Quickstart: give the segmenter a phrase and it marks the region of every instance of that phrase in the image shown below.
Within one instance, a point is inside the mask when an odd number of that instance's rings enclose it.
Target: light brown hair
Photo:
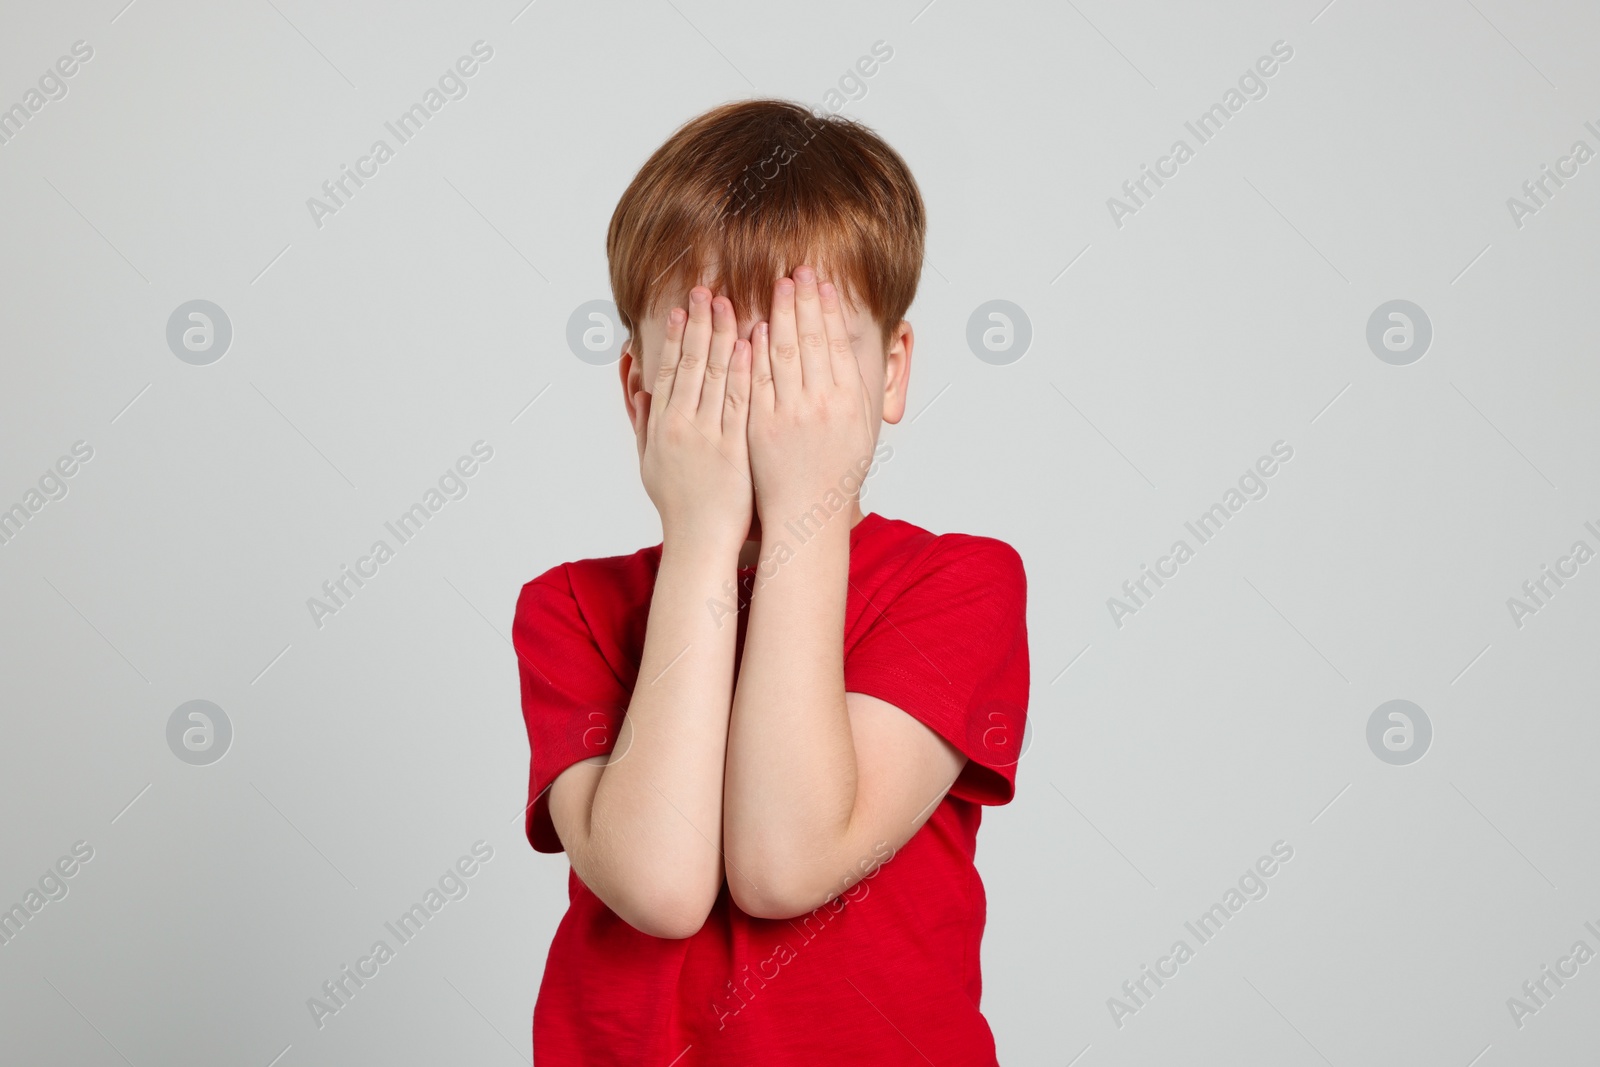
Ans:
[[[724,104],[685,123],[645,162],[618,202],[609,226],[606,245],[613,295],[624,326],[631,336],[664,294],[684,292],[711,271],[714,291],[726,294],[739,314],[767,317],[773,281],[808,261],[849,298],[870,311],[882,327],[885,343],[912,303],[920,277],[925,235],[925,210],[920,192],[906,162],[866,125],[835,115],[816,115],[799,104],[772,98]]]

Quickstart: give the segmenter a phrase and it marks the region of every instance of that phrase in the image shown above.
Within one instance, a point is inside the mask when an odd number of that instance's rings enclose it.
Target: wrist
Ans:
[[[744,531],[736,531],[732,527],[707,529],[677,524],[663,524],[662,565],[671,560],[676,563],[736,570],[739,553],[744,543]]]
[[[856,499],[832,492],[832,501],[825,501],[826,494],[809,498],[794,496],[785,497],[773,496],[759,500],[758,509],[764,541],[768,539],[768,532],[780,539],[788,539],[785,534],[802,541],[839,534],[847,535],[857,510]]]
[[[796,517],[771,525],[763,521],[760,559],[779,564],[765,568],[770,574],[760,571],[768,585],[779,571],[791,574],[804,583],[848,570],[850,517],[844,510],[823,521],[796,512]]]

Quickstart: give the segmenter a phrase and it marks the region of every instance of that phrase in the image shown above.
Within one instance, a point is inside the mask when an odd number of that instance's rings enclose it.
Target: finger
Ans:
[[[804,388],[819,389],[831,384],[833,380],[829,362],[828,349],[815,272],[812,268],[803,265],[795,269],[795,314]]]
[[[818,287],[819,306],[822,316],[832,380],[835,384],[857,386],[862,382],[860,369],[844,316],[842,302],[838,289],[832,282],[823,282]]]
[[[712,302],[712,333],[699,404],[699,416],[707,426],[714,427],[720,424],[730,362],[737,338],[737,324],[732,304],[727,298],[718,296]]]
[[[770,328],[766,320],[756,324],[751,336],[751,369],[750,398],[751,406],[769,411],[774,407],[775,399],[773,370],[770,355]]]
[[[669,310],[662,349],[652,395],[652,409],[657,404],[663,405],[671,399],[678,364],[681,354],[686,322],[686,314],[680,307]]]
[[[701,285],[691,290],[687,324],[673,388],[674,405],[687,414],[694,414],[698,407],[712,330],[710,291]]]
[[[774,402],[780,402],[794,398],[802,389],[803,379],[795,313],[795,282],[788,278],[779,278],[775,284],[771,315],[769,321],[769,351],[774,389]]]
[[[722,404],[722,435],[735,446],[744,441],[750,402],[752,371],[752,343],[741,338],[735,341],[731,354],[727,382]]]

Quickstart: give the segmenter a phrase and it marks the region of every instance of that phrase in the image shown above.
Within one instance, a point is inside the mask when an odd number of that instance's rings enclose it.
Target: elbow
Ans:
[[[751,890],[741,893],[732,893],[733,902],[743,912],[753,918],[769,920],[782,920],[792,918],[807,913],[811,908],[800,906],[794,901],[772,893]]]
[[[709,909],[697,913],[690,909],[670,911],[658,907],[631,917],[624,917],[631,927],[651,937],[670,940],[682,940],[692,937],[702,929],[709,914]]]
[[[668,864],[661,862],[646,862],[614,863],[615,856],[584,851],[570,856],[576,877],[614,914],[640,933],[653,937],[674,940],[689,939],[702,929],[719,896],[722,878],[720,858],[713,854],[710,862]]]
[[[835,895],[830,891],[809,886],[799,879],[763,879],[759,886],[733,872],[729,877],[728,883],[733,903],[746,914],[754,918],[773,920],[785,920],[805,915],[831,902]]]
[[[790,919],[810,913],[835,897],[838,884],[825,873],[833,867],[823,857],[827,850],[814,844],[804,850],[792,848],[776,849],[772,840],[743,838],[731,832],[726,835],[723,874],[732,902],[744,913],[754,918],[774,920]]]
[[[638,897],[612,905],[612,909],[633,928],[646,935],[662,939],[679,940],[690,938],[702,929],[715,903],[716,895],[699,891],[661,892],[645,892]]]

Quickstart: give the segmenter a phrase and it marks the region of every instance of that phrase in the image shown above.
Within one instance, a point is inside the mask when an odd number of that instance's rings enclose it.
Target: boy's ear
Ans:
[[[885,353],[883,406],[883,421],[892,425],[898,423],[904,415],[908,390],[912,355],[915,341],[913,328],[909,321],[902,320],[891,334]]]
[[[642,365],[633,352],[635,339],[631,336],[624,341],[621,357],[618,362],[619,376],[622,387],[626,412],[632,425],[636,417],[634,406],[634,394],[642,388]]]

